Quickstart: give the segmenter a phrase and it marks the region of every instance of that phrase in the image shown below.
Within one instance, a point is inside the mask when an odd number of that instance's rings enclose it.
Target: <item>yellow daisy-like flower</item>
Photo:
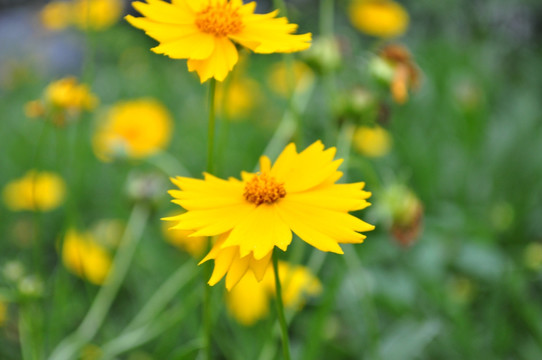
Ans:
[[[339,243],[361,243],[366,237],[358,232],[373,230],[373,226],[347,213],[365,208],[370,205],[366,200],[372,194],[362,190],[365,183],[335,184],[342,175],[337,169],[343,160],[333,160],[336,148],[324,149],[324,145],[319,140],[298,154],[294,144],[289,144],[279,156],[273,166],[265,155],[260,158],[260,173],[242,173],[242,181],[231,177],[226,181],[205,173],[203,180],[180,177],[171,180],[181,189],[170,191],[175,203],[186,209],[186,213],[165,219],[177,222],[173,228],[194,231],[191,236],[221,236],[203,262],[214,258],[215,268],[209,284],[214,285],[227,273],[226,288],[232,288],[250,268],[260,280],[263,276],[275,246],[285,251],[292,240],[292,231],[306,242],[320,250],[343,254]]]
[[[93,137],[93,147],[98,158],[104,161],[109,161],[116,156],[120,157],[125,156],[138,159],[153,155],[167,146],[172,134],[173,120],[168,110],[160,103],[152,99],[141,99],[121,102],[113,106],[102,120]]]
[[[103,284],[110,270],[112,263],[111,257],[107,251],[99,244],[96,241],[90,233],[81,233],[71,228],[66,234],[63,244],[62,251],[62,259],[64,264],[68,270],[80,277],[86,279],[94,284],[99,285]]]
[[[223,112],[227,121],[239,121],[246,117],[258,104],[262,96],[258,82],[255,81],[249,78],[243,77],[232,81],[228,84],[224,83],[217,87],[216,100],[220,106],[218,110]]]
[[[49,211],[55,209],[64,201],[66,190],[66,185],[62,178],[53,172],[39,172],[32,170],[26,173],[23,177],[12,181],[5,186],[3,190],[3,199],[6,205],[10,210],[15,211],[31,210],[32,211]]]
[[[265,317],[268,313],[271,298],[275,296],[275,285],[273,269],[269,266],[261,283],[250,273],[243,277],[240,281],[226,296],[226,304],[230,313],[242,324],[248,326]],[[322,287],[320,281],[310,272],[308,268],[301,266],[294,266],[284,262],[279,262],[279,275],[281,283],[284,306],[293,309],[300,308],[303,304],[303,300],[306,295],[312,296],[317,295],[321,292]]]
[[[361,126],[356,129],[353,138],[353,144],[354,148],[364,155],[370,157],[381,157],[389,153],[391,147],[392,139],[387,130],[379,126],[370,127],[366,126]]]
[[[351,3],[349,14],[352,24],[359,30],[369,35],[385,38],[389,38],[402,35],[407,29],[409,22],[409,17],[407,12],[399,3],[389,0],[355,0]]]
[[[286,97],[290,96],[295,91],[301,93],[305,92],[310,87],[314,81],[315,76],[310,67],[303,62],[299,61],[295,61],[293,64],[293,74],[290,74],[287,64],[283,62],[278,63],[273,66],[269,75],[269,81],[271,89],[281,96]],[[288,78],[293,75],[293,80]],[[291,86],[295,87],[292,89],[288,88]]]
[[[137,18],[129,15],[125,18],[134,26],[143,30],[151,37],[158,41],[160,45],[152,49],[155,53],[163,54],[175,59],[187,59],[188,70],[197,72],[202,83],[211,78],[222,82],[238,61],[238,54],[234,42],[248,48],[257,53],[284,53],[300,51],[310,47],[311,33],[296,35],[292,34],[297,30],[297,25],[288,23],[286,18],[276,18],[278,11],[265,14],[254,14],[256,3],[243,4],[242,0],[172,0],[172,4],[159,0],[147,0],[147,2],[132,2],[133,6],[144,16]]]

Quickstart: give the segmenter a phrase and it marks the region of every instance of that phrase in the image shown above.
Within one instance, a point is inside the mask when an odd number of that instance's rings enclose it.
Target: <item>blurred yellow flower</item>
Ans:
[[[72,4],[67,1],[51,1],[45,5],[40,14],[41,21],[43,25],[46,29],[53,30],[61,30],[69,26],[71,22],[71,16]]]
[[[237,121],[248,115],[254,108],[260,100],[261,96],[259,84],[255,81],[249,78],[243,77],[244,78],[234,79],[228,84],[224,83],[217,87],[217,95],[216,93],[217,102],[222,109],[227,120],[233,121]]]
[[[288,66],[289,65],[282,61],[275,64],[272,68],[269,75],[269,83],[272,90],[283,97],[289,97],[294,91],[301,93],[305,92],[310,87],[314,81],[314,74],[310,67],[303,62],[299,61],[295,61],[293,64],[293,80],[291,80]],[[292,89],[289,87],[295,87]]]
[[[140,12],[144,17],[126,16],[126,20],[135,27],[142,29],[161,44],[151,49],[156,53],[163,54],[175,59],[187,59],[188,70],[197,72],[202,83],[211,78],[222,82],[238,61],[238,53],[234,42],[248,48],[257,53],[286,53],[304,50],[310,47],[311,34],[294,35],[298,25],[288,23],[287,18],[276,18],[278,11],[265,14],[254,14],[256,2],[243,4],[242,0],[175,0],[171,3],[159,0],[147,0],[147,2],[132,2],[134,8]]]
[[[44,99],[46,103],[58,108],[66,109],[85,110],[90,110],[96,107],[98,103],[97,98],[90,91],[86,84],[79,84],[75,77],[67,77],[53,82],[46,87],[44,94]]]
[[[86,84],[80,84],[75,77],[70,76],[52,82],[45,88],[41,99],[27,102],[24,107],[25,113],[29,118],[43,117],[59,126],[65,125],[68,120],[75,120],[82,110],[90,111],[94,109],[98,104],[98,99],[90,90]]]
[[[62,248],[62,260],[67,269],[78,276],[91,282],[97,285],[103,284],[110,270],[112,263],[110,255],[101,245],[97,243],[93,236],[89,233],[81,233],[73,229],[69,229],[65,236]]]
[[[3,302],[0,299],[0,326],[2,326],[6,320],[7,318],[7,305]]]
[[[40,15],[42,23],[45,28],[52,30],[61,30],[71,25],[74,25],[82,29],[88,28],[94,30],[102,30],[108,28],[116,23],[122,14],[123,8],[123,4],[122,0],[75,0],[71,1],[52,1],[43,8]]]
[[[170,229],[168,223],[164,222],[162,224],[162,231],[165,238],[168,242],[182,250],[188,252],[192,257],[196,258],[200,258],[206,248],[207,244],[207,237],[190,237],[191,231],[186,230]],[[174,216],[173,214],[170,216]]]
[[[75,0],[73,4],[73,17],[75,25],[80,28],[83,29],[89,28],[93,30],[102,30],[110,27],[116,23],[121,17],[123,10],[123,0]]]
[[[360,126],[355,131],[353,137],[353,145],[355,149],[365,156],[370,157],[381,157],[389,153],[391,147],[392,139],[389,133],[383,128],[379,126],[367,127],[369,126]]]
[[[96,156],[103,161],[110,161],[115,157],[143,158],[154,154],[160,151],[168,145],[172,134],[173,120],[168,110],[158,101],[151,99],[140,99],[117,103],[111,108],[98,125],[93,137],[93,146]]]
[[[263,279],[259,283],[254,275],[250,273],[243,277],[239,282],[226,296],[226,304],[229,311],[237,321],[244,325],[249,326],[268,315],[271,298],[275,296],[275,288],[274,275],[272,267],[268,267]],[[293,266],[285,262],[279,262],[279,274],[281,283],[283,299],[285,307],[296,309],[302,307],[304,296],[314,296],[319,294],[322,289],[321,284],[317,278],[310,272],[308,268],[301,266]]]
[[[320,250],[343,254],[339,243],[361,243],[366,236],[358,233],[373,230],[373,226],[348,213],[371,205],[365,200],[372,194],[362,190],[365,183],[335,184],[342,175],[337,169],[343,160],[333,160],[336,148],[324,149],[324,145],[318,140],[299,154],[294,144],[288,145],[280,155],[273,166],[267,156],[260,157],[260,173],[242,173],[242,180],[231,178],[223,180],[206,173],[203,180],[181,177],[171,179],[181,190],[170,190],[174,202],[186,209],[186,213],[164,219],[177,222],[173,228],[194,231],[190,236],[221,236],[203,261],[215,259],[215,268],[209,284],[214,285],[227,273],[226,288],[232,288],[250,268],[258,279],[262,278],[275,246],[285,251],[292,240],[292,230],[304,241]]]
[[[407,29],[409,22],[409,17],[407,12],[399,3],[389,0],[354,0],[351,4],[349,11],[351,23],[359,30],[369,35],[385,38],[389,38],[402,35]]]
[[[10,182],[3,188],[3,200],[9,210],[16,211],[28,210],[37,211],[49,211],[55,209],[64,201],[66,189],[65,183],[61,177],[54,173],[45,171],[41,172],[30,170],[23,177]]]

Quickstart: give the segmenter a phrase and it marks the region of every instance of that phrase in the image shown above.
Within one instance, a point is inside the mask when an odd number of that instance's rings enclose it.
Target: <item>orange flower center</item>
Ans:
[[[246,200],[257,205],[264,203],[271,204],[277,201],[281,198],[285,197],[286,193],[283,183],[279,183],[272,177],[265,173],[260,175],[254,176],[251,180],[246,183],[243,196]]]
[[[243,25],[241,16],[237,13],[237,9],[233,9],[229,1],[222,4],[210,5],[204,10],[196,15],[196,19],[195,24],[202,32],[215,35],[216,36],[225,36],[238,33],[242,30]]]

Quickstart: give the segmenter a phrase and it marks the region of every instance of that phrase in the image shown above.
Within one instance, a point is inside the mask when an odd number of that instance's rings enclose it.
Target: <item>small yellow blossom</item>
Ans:
[[[158,101],[151,99],[140,99],[116,103],[100,121],[93,137],[93,145],[96,156],[103,161],[110,161],[115,157],[143,158],[154,154],[165,148],[169,143],[172,134],[173,120],[168,110]]]
[[[91,93],[87,85],[83,84],[79,84],[75,77],[67,77],[50,83],[45,90],[44,99],[46,103],[58,108],[84,110],[90,110],[96,107],[98,102],[96,97]]]
[[[211,78],[222,82],[238,61],[238,52],[234,43],[237,43],[257,53],[289,53],[309,49],[311,38],[311,33],[296,35],[292,34],[297,30],[297,25],[288,23],[286,17],[276,18],[278,11],[265,14],[255,14],[256,2],[243,4],[242,0],[175,0],[170,3],[159,0],[147,0],[147,3],[137,1],[132,3],[135,9],[141,13],[143,17],[126,16],[126,20],[135,27],[142,29],[161,44],[151,49],[156,53],[163,54],[175,59],[187,59],[188,70],[197,72],[202,83]]]
[[[226,304],[230,313],[234,316],[237,321],[244,325],[249,326],[268,315],[271,298],[275,296],[275,284],[273,268],[268,267],[263,279],[260,283],[253,274],[249,273],[241,279],[237,285],[226,295]],[[301,266],[294,266],[284,262],[279,262],[279,275],[281,283],[284,306],[288,308],[297,309],[301,307],[305,296],[313,296],[318,295],[321,291],[321,284],[317,278],[310,272],[308,268]]]
[[[0,299],[0,326],[2,326],[6,320],[7,318],[7,305],[3,302]]]
[[[206,248],[207,244],[207,237],[190,237],[191,232],[186,230],[170,229],[168,223],[164,222],[162,224],[162,231],[165,238],[168,242],[182,250],[188,252],[192,257],[196,258],[200,258]],[[173,216],[178,215],[178,213],[170,215]]]
[[[243,77],[244,78],[234,79],[228,84],[221,84],[217,88],[216,100],[219,107],[222,106],[224,114],[227,120],[233,121],[237,121],[248,115],[254,108],[260,100],[261,94],[259,84],[255,81],[249,78]]]
[[[190,236],[220,236],[203,262],[213,258],[215,265],[209,284],[213,285],[226,275],[226,288],[231,289],[250,268],[260,281],[269,263],[273,249],[277,247],[285,251],[292,240],[292,232],[296,233],[301,239],[320,250],[343,254],[340,243],[362,243],[366,236],[360,233],[374,229],[371,225],[348,213],[363,209],[371,204],[365,200],[372,194],[362,190],[365,183],[335,184],[343,174],[337,170],[343,160],[334,160],[336,148],[324,149],[324,145],[319,140],[298,154],[294,144],[289,144],[279,156],[273,166],[267,156],[260,157],[260,173],[242,173],[242,180],[231,178],[223,180],[206,173],[203,180],[181,177],[171,179],[180,190],[170,190],[175,203],[186,209],[186,213],[164,219],[177,223],[171,228],[193,231]]]
[[[45,88],[41,99],[27,102],[24,109],[27,116],[31,118],[44,117],[56,125],[59,126],[65,125],[68,120],[74,120],[83,111],[89,111],[94,109],[98,104],[98,99],[90,90],[86,84],[80,84],[75,77],[70,76],[52,82]]]
[[[389,153],[391,147],[392,139],[389,133],[383,128],[379,126],[367,127],[369,126],[361,126],[356,129],[353,138],[353,145],[355,149],[365,156],[375,158],[384,156]]]
[[[23,177],[12,181],[5,186],[3,190],[3,200],[9,210],[16,211],[30,210],[35,211],[49,211],[55,209],[64,201],[66,189],[65,183],[61,177],[54,173],[45,171],[41,172],[30,170]]]
[[[45,5],[40,14],[41,21],[43,25],[46,29],[53,30],[61,30],[66,28],[70,25],[71,21],[72,4],[67,1],[51,1]]]
[[[53,1],[47,4],[43,9],[41,13],[41,21],[45,28],[52,30],[61,30],[69,26],[74,25],[82,29],[103,30],[108,28],[116,23],[122,15],[123,9],[123,4],[122,0],[82,0],[64,1]]]
[[[87,280],[97,285],[103,284],[110,270],[112,264],[111,257],[107,251],[98,243],[90,233],[81,233],[73,229],[69,229],[65,236],[62,248],[62,260],[67,269],[78,276]]]
[[[274,65],[271,70],[269,77],[269,83],[272,90],[283,97],[288,97],[294,92],[303,93],[311,86],[314,81],[314,74],[310,67],[303,62],[299,61],[295,61],[291,70],[289,68],[288,64],[282,61]],[[293,80],[289,77],[291,77],[290,71],[293,72]],[[289,88],[293,86],[293,90]]]
[[[73,17],[75,25],[80,28],[83,29],[89,28],[93,30],[103,30],[108,28],[115,24],[120,18],[123,12],[123,0],[75,0],[73,4]]]
[[[349,10],[349,14],[351,22],[358,30],[369,35],[385,38],[397,37],[403,34],[407,29],[409,22],[409,17],[407,12],[399,3],[389,0],[354,0],[351,5]]]

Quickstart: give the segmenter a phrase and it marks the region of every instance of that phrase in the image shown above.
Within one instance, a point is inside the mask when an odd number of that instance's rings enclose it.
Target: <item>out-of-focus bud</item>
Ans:
[[[90,230],[93,237],[98,240],[101,245],[104,245],[109,248],[117,248],[122,237],[124,232],[125,226],[124,222],[120,220],[116,219],[102,219],[93,224]]]
[[[28,102],[27,102],[24,107],[24,111],[26,116],[30,118],[38,118],[44,116],[46,112],[45,108],[41,100],[33,100]]]
[[[3,266],[2,270],[2,274],[5,279],[13,283],[16,283],[20,281],[25,274],[25,270],[23,265],[20,261],[14,260],[10,261],[9,261]]]
[[[373,77],[379,81],[389,86],[394,101],[399,104],[404,104],[408,99],[408,90],[418,90],[420,83],[420,73],[419,69],[413,60],[411,55],[408,49],[402,45],[396,44],[388,45],[381,49],[376,57],[372,59],[369,65],[369,70]]]
[[[349,91],[341,94],[337,98],[337,104],[335,105],[338,117],[342,119],[346,118],[355,120],[359,123],[372,123],[377,118],[378,112],[378,105],[373,94],[364,88],[360,87],[357,87]]]
[[[341,65],[342,60],[340,46],[336,38],[327,36],[328,37],[320,37],[314,40],[309,50],[302,53],[306,62],[317,71],[321,73],[326,73],[330,71],[338,69]]]
[[[482,88],[473,80],[468,78],[464,78],[459,81],[453,86],[453,93],[454,99],[456,103],[460,109],[466,112],[470,112],[480,108],[483,104],[485,100],[485,95]]]
[[[514,222],[515,216],[515,212],[513,207],[510,203],[504,202],[498,202],[491,207],[490,214],[491,223],[496,231],[503,232],[511,228]]]
[[[542,244],[539,242],[532,242],[525,248],[524,253],[524,262],[526,267],[534,271],[538,271],[542,269]]]
[[[5,303],[0,299],[0,327],[4,324],[7,318],[7,304]]]
[[[32,298],[37,298],[43,296],[44,286],[43,281],[34,275],[29,275],[22,278],[18,283],[18,289],[20,293],[23,297]]]
[[[475,294],[475,288],[474,284],[472,280],[466,277],[462,276],[455,276],[450,280],[449,284],[450,298],[455,302],[461,304],[465,304],[470,302],[473,298]]]
[[[126,192],[129,198],[136,202],[145,202],[153,204],[157,203],[161,197],[163,197],[167,189],[167,183],[162,175],[157,173],[143,173],[133,171],[128,176],[126,186]]]
[[[407,247],[413,244],[420,236],[423,226],[423,205],[415,193],[403,184],[396,184],[385,188],[380,197],[380,203],[378,208],[380,215],[387,224],[394,239],[403,247]]]

